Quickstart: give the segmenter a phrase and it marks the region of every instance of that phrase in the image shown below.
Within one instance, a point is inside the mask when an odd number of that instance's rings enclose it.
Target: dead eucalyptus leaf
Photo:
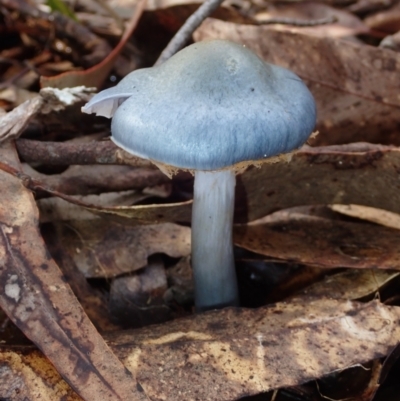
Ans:
[[[207,401],[228,401],[278,388],[297,385],[345,368],[387,355],[397,343],[400,335],[400,308],[387,306],[375,301],[365,304],[353,302],[324,299],[307,303],[281,303],[258,309],[227,309],[205,313],[137,330],[109,333],[106,338],[112,348],[129,370],[136,373],[137,380],[151,401],[169,401],[197,399]],[[20,368],[11,367],[9,354],[27,364],[21,355],[33,355],[37,365],[53,369],[37,351],[27,348],[16,350],[5,350],[0,347],[0,360],[3,366],[18,372]],[[20,376],[19,388],[30,386],[41,378]],[[51,401],[61,401],[61,396]]]
[[[291,297],[291,301],[296,301],[298,302],[312,298],[319,298],[328,297],[332,299],[357,300],[367,297],[376,295],[382,287],[389,283],[390,281],[399,276],[400,273],[373,269],[357,270],[353,269],[349,270],[332,275],[328,275],[324,279],[309,286],[299,293]]]
[[[333,371],[343,369],[387,353],[398,341],[400,330],[397,322],[400,315],[399,308],[385,306],[376,302],[363,304],[325,299],[308,303],[285,303],[253,310],[231,309],[208,313],[137,331],[135,337],[130,333],[120,333],[110,338],[112,346],[118,346],[118,354],[129,369],[136,368],[139,373],[138,380],[152,400],[198,399],[212,401],[230,400],[276,388],[296,385],[320,377]]]
[[[348,267],[355,268],[374,268],[400,270],[400,250],[398,246],[400,239],[400,231],[374,225],[338,221],[292,213],[291,218],[264,224],[251,224],[234,227],[234,240],[235,244],[251,251],[282,260],[319,267],[330,268]]]
[[[313,143],[320,145],[365,141],[379,143],[398,144],[398,119],[400,104],[400,83],[399,76],[400,55],[388,50],[330,38],[313,36],[296,33],[278,31],[270,26],[241,25],[208,18],[196,32],[194,36],[196,41],[211,39],[228,39],[245,45],[254,51],[266,61],[291,69],[307,83],[317,102],[318,116],[317,129],[321,132]]]
[[[28,352],[10,350],[3,346],[0,352],[0,362],[2,366],[0,373],[0,398],[4,400],[17,401],[41,401],[45,400],[52,401],[83,401],[62,378],[54,367],[41,352],[31,347],[26,347]]]
[[[101,218],[82,207],[66,201],[64,199],[56,197],[38,199],[36,202],[40,213],[40,223],[74,220],[91,220]],[[123,191],[119,192],[112,192],[96,195],[76,196],[78,201],[102,207],[111,207],[116,204],[120,206],[128,206],[142,201],[150,196],[141,192],[131,191]]]
[[[398,175],[400,168],[400,149],[395,147],[365,144],[360,143],[347,145],[313,148],[303,148],[294,154],[289,164],[280,160],[278,163],[251,169],[238,176],[237,216],[236,221],[243,222],[252,221],[278,210],[304,205],[331,204],[355,204],[373,207],[390,211],[396,213],[400,213],[400,190]]]
[[[86,221],[73,221],[60,225],[58,232],[60,236],[59,240],[63,245],[61,252],[67,252],[73,259],[77,267],[87,278],[109,278],[140,269],[147,265],[147,258],[151,255],[157,253],[164,253],[172,257],[182,257],[190,254],[190,228],[169,223],[154,225],[141,225],[134,227],[112,224],[106,219]]]
[[[131,225],[133,226],[147,222],[147,224],[161,222],[187,222],[191,220],[191,212],[192,200],[184,202],[165,204],[146,205],[126,206],[104,208],[87,205],[84,206],[87,210],[106,218],[111,221],[127,225]]]
[[[400,216],[399,214],[380,209],[359,205],[349,204],[351,205],[330,205],[331,210],[349,216],[357,218],[379,224],[391,228],[400,229]]]
[[[61,374],[86,401],[97,399],[106,400],[146,400],[145,393],[138,391],[136,381],[107,346],[88,318],[71,290],[64,280],[61,272],[47,251],[38,228],[38,213],[32,194],[23,185],[20,179],[0,169],[1,194],[0,211],[0,281],[2,288],[0,295],[0,305],[10,318],[46,355]],[[8,163],[15,168],[19,167],[15,147],[8,143],[0,147],[0,158],[3,163]]]

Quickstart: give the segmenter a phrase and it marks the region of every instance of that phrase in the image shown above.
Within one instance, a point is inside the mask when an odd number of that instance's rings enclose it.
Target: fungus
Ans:
[[[293,151],[298,148],[307,140],[315,125],[316,109],[312,95],[298,76],[283,68],[266,63],[245,47],[225,40],[213,40],[194,44],[183,49],[160,66],[138,70],[129,74],[115,87],[103,91],[96,95],[82,108],[84,112],[113,117],[111,129],[113,142],[131,154],[153,161],[164,170],[171,171],[182,169],[191,171],[195,175],[192,223],[192,263],[195,286],[195,306],[199,311],[231,305],[237,305],[239,301],[233,251],[232,234],[236,173],[244,170],[248,165],[261,163],[269,158]]]

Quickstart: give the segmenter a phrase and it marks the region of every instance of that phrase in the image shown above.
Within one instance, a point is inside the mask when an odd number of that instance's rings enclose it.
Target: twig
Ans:
[[[27,165],[23,165],[23,172],[33,180],[40,183],[46,188],[56,192],[71,195],[80,195],[97,194],[107,192],[113,192],[131,190],[131,189],[140,190],[144,188],[164,184],[170,181],[168,177],[158,170],[150,170],[142,168],[135,168],[128,166],[97,165],[81,166],[72,166],[61,174],[47,175],[39,173],[31,168]],[[39,192],[37,197],[43,197],[44,194]]]
[[[128,165],[138,167],[156,168],[150,161],[133,156],[119,148],[110,141],[95,141],[87,143],[65,142],[51,142],[37,141],[25,139],[18,139],[16,142],[17,150],[21,158],[28,163],[39,163],[47,165],[77,165],[100,164]]]
[[[159,57],[155,64],[156,65],[160,65],[168,59],[183,47],[190,38],[193,33],[208,16],[219,7],[223,0],[206,0],[185,22],[172,39],[168,44]]]
[[[151,171],[143,169],[133,169],[126,166],[119,166],[108,171],[99,169],[100,166],[88,166],[86,171],[69,170],[59,175],[54,175],[46,176],[36,172],[26,166],[22,172],[9,165],[0,161],[0,169],[20,179],[25,187],[36,193],[41,197],[46,193],[63,199],[76,204],[85,205],[85,202],[80,202],[71,195],[84,195],[144,188],[162,184],[169,182],[169,178],[160,171],[155,170]]]
[[[258,21],[257,22],[258,25],[264,25],[277,24],[297,26],[301,27],[316,26],[329,24],[337,22],[338,20],[336,16],[332,16],[324,18],[311,20],[302,20],[282,17],[272,18],[264,20]]]

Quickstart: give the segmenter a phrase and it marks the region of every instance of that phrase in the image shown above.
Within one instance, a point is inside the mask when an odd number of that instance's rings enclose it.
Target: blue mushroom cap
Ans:
[[[299,147],[307,140],[316,123],[316,107],[312,95],[298,76],[286,69],[266,63],[245,47],[228,41],[215,40],[196,43],[184,49],[159,66],[135,71],[127,76],[115,87],[99,93],[85,106],[84,111],[110,115],[114,114],[112,122],[112,139],[116,144],[132,154],[179,168],[194,170],[217,170],[242,162],[259,160],[289,152]]]

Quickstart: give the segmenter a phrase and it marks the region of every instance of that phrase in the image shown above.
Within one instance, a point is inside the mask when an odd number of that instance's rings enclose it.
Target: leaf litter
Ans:
[[[13,10],[20,3],[22,12],[5,14],[8,21],[18,22],[13,49],[1,49],[2,62],[14,57],[14,63],[4,65],[5,88],[0,95],[0,106],[16,115],[1,113],[3,139],[22,137],[17,144],[19,156],[30,164],[21,171],[7,142],[2,145],[1,170],[6,188],[16,188],[3,196],[3,226],[11,216],[25,216],[27,230],[1,247],[10,273],[1,280],[4,290],[0,305],[47,357],[32,347],[3,344],[0,353],[4,368],[0,376],[0,397],[14,400],[59,399],[106,399],[101,387],[93,386],[99,376],[124,399],[174,400],[179,399],[230,400],[281,388],[280,397],[291,391],[301,399],[346,398],[343,386],[334,385],[343,393],[329,391],[329,380],[338,381],[361,364],[371,371],[356,399],[370,401],[379,392],[385,377],[395,371],[396,351],[390,352],[400,340],[398,308],[383,303],[398,304],[398,229],[399,199],[398,170],[398,54],[384,46],[385,38],[395,44],[396,22],[378,3],[365,0],[349,5],[309,3],[271,5],[242,1],[224,4],[195,34],[195,40],[221,36],[245,44],[269,61],[288,67],[305,79],[317,100],[319,135],[287,161],[250,169],[238,178],[234,237],[245,268],[250,260],[276,264],[287,272],[285,281],[274,288],[282,302],[255,309],[230,309],[175,319],[190,314],[193,294],[189,255],[192,178],[180,175],[169,181],[155,169],[118,151],[107,141],[108,123],[81,117],[77,110],[92,91],[81,88],[70,105],[57,89],[37,97],[34,85],[40,76],[67,70],[66,77],[79,77],[83,84],[104,80],[113,61],[118,60],[110,79],[121,71],[152,64],[168,40],[196,7],[194,3],[164,1],[150,4],[145,12],[131,4],[113,4],[120,16],[101,11],[104,21],[87,13],[84,20],[99,34],[110,20],[108,39],[96,37],[92,48],[82,46],[82,55],[70,38],[70,32],[90,34],[64,19],[46,20],[42,11],[34,17],[36,6],[9,0],[2,2],[3,10]],[[100,370],[83,369],[89,376],[76,376],[77,360],[64,358],[85,348],[89,339],[96,343],[86,364]],[[41,299],[41,311],[27,309],[22,320],[9,299]],[[127,20],[132,18],[120,45],[104,60],[109,39],[121,31],[121,18]],[[64,273],[63,296],[51,292],[52,282],[62,278],[54,259]],[[114,334],[103,334],[111,349],[89,323],[82,307],[100,331],[117,330]],[[43,51],[42,33],[55,29],[47,50]],[[171,320],[165,324],[129,331],[119,329]],[[28,270],[8,255],[25,254]],[[44,276],[37,264],[42,258],[53,273]],[[38,217],[30,191],[34,193],[40,211],[41,233],[37,230]],[[58,340],[62,336],[72,339],[73,351]],[[35,68],[27,68],[20,60],[26,54]],[[56,37],[63,26],[71,30],[65,37]],[[299,385],[317,379],[316,389]],[[91,77],[81,71],[97,64]],[[133,29],[135,39],[126,41],[128,51],[121,49]],[[19,99],[36,97],[18,108]],[[51,316],[53,320],[42,330],[40,324]],[[107,362],[107,368],[99,364],[99,352]],[[126,180],[109,178],[118,171]],[[63,60],[70,46],[75,55]],[[122,363],[133,373],[128,380]],[[47,360],[48,357],[65,379],[66,383]],[[82,305],[71,295],[68,282]],[[19,274],[23,274],[25,287],[19,284]],[[387,3],[393,17],[397,8]],[[167,182],[170,190],[156,189]],[[81,4],[83,10],[100,8]],[[28,109],[37,102],[46,106]],[[40,234],[54,258],[50,258]],[[32,41],[32,31],[41,32]],[[386,365],[380,358],[390,355]],[[87,133],[97,136],[88,142]],[[112,321],[118,313],[124,319]]]

